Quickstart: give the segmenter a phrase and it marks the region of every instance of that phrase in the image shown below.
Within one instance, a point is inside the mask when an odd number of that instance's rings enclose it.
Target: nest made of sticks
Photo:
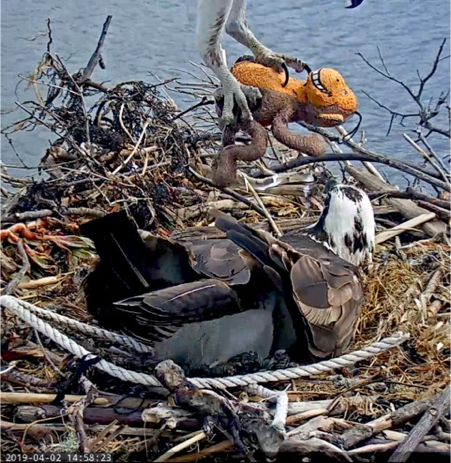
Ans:
[[[195,237],[222,235],[209,225],[208,207],[220,208],[258,227],[274,230],[274,224],[284,232],[303,228],[317,219],[323,204],[321,189],[315,184],[326,168],[273,142],[267,157],[252,170],[243,165],[240,171],[263,178],[271,166],[277,172],[287,171],[286,183],[272,188],[248,190],[244,184],[233,190],[215,188],[209,178],[211,160],[218,151],[220,135],[209,107],[215,82],[204,74],[193,84],[173,79],[165,83],[125,82],[109,88],[91,80],[92,66],[71,74],[62,60],[49,50],[28,81],[35,91],[35,98],[21,105],[27,117],[3,131],[10,137],[43,126],[54,134],[54,140],[42,159],[40,167],[48,175],[45,180],[12,177],[3,165],[1,178],[15,189],[1,189],[4,196],[1,237],[1,294],[9,294],[84,322],[92,323],[80,290],[80,283],[97,258],[90,242],[79,235],[78,224],[126,207],[141,228],[181,241]],[[290,402],[287,429],[297,432],[283,444],[297,455],[337,458],[329,448],[313,446],[315,439],[341,447],[350,461],[384,460],[412,428],[425,402],[449,382],[449,294],[450,248],[444,219],[448,219],[449,188],[440,188],[440,174],[432,175],[430,169],[420,168],[417,179],[433,179],[438,192],[436,196],[416,185],[403,192],[381,184],[376,175],[343,165],[349,182],[353,176],[372,194],[379,238],[413,215],[423,217],[417,224],[381,238],[373,263],[365,269],[365,302],[351,351],[402,330],[412,335],[407,343],[353,367],[340,369],[337,373],[273,386],[277,389],[288,387]],[[66,396],[67,404],[49,405],[59,383],[75,369],[73,357],[7,312],[3,310],[2,337],[2,451],[75,452],[88,448],[93,452],[111,453],[122,462],[165,455],[157,461],[195,461],[199,458],[238,459],[230,440],[220,432],[203,433],[203,416],[178,408],[145,388],[117,382],[88,369],[87,377],[105,394],[86,405],[82,422],[63,419],[73,401],[84,398]],[[347,446],[346,432],[358,423],[370,423],[408,404],[420,404],[409,422],[393,419],[388,428]],[[449,451],[449,417],[444,416],[420,443],[421,449],[440,455]],[[109,360],[136,367],[140,360],[124,358],[121,352],[74,337]],[[192,96],[193,106],[182,112],[165,93],[172,89]],[[233,389],[226,396],[246,405],[258,399]],[[351,140],[347,143],[355,155],[361,155],[361,146]],[[186,455],[179,457],[169,451],[175,447]],[[70,393],[81,393],[80,385],[74,384]],[[321,131],[331,142],[336,138],[332,133]],[[256,456],[263,451],[256,443]],[[435,217],[424,217],[433,210]],[[369,451],[362,444],[374,445]]]

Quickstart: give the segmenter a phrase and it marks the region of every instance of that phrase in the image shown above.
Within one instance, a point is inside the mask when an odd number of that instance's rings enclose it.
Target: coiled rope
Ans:
[[[87,336],[112,342],[142,353],[152,352],[151,348],[127,336],[119,335],[97,327],[85,324],[53,312],[47,309],[43,309],[11,296],[0,296],[0,306],[6,308],[28,324],[74,355],[79,358],[88,357],[93,354],[42,319],[44,318],[53,321]],[[360,350],[329,360],[310,365],[295,367],[273,371],[264,371],[256,373],[219,378],[187,378],[194,386],[203,389],[238,387],[244,387],[264,383],[290,380],[322,373],[329,372],[335,369],[353,365],[359,361],[367,359],[399,345],[409,338],[409,334],[399,332],[393,335]],[[114,377],[126,381],[152,387],[162,387],[160,383],[154,376],[125,369],[102,359],[93,366]],[[251,389],[264,397],[277,396],[275,392],[262,387],[261,389]]]

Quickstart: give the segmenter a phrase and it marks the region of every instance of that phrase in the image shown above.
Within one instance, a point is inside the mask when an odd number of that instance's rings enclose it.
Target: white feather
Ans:
[[[371,261],[375,245],[375,228],[374,213],[370,200],[364,191],[349,185],[337,185],[329,191],[329,204],[323,212],[323,221],[322,228],[328,239],[321,242],[342,258],[358,266],[367,259]],[[352,194],[354,189],[355,194],[352,198],[346,190]],[[362,224],[362,230],[358,230],[359,224]]]

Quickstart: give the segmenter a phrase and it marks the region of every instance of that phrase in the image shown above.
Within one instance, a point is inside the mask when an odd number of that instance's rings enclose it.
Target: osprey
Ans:
[[[314,225],[309,233],[312,239],[322,244],[339,256],[356,266],[360,266],[367,259],[371,261],[375,245],[375,226],[374,215],[371,203],[367,195],[361,190],[353,186],[340,184],[333,179],[326,184],[325,191],[327,195],[323,212],[318,222]]]
[[[103,326],[119,330],[153,346],[153,362],[172,359],[189,372],[213,372],[213,367],[226,364],[231,358],[253,351],[261,359],[269,358],[283,348],[293,361],[304,362],[339,355],[347,348],[352,338],[363,298],[363,289],[358,265],[374,251],[374,222],[370,201],[364,192],[352,186],[330,183],[327,187],[326,205],[317,224],[301,235],[288,234],[278,241],[269,233],[253,229],[218,211],[213,211],[217,227],[226,232],[227,239],[200,240],[182,245],[138,230],[124,213],[112,214],[81,226],[82,233],[94,240],[100,259],[99,264],[87,278],[84,285],[88,309]]]
[[[228,69],[224,50],[221,45],[221,40],[224,30],[237,41],[251,50],[258,62],[267,66],[280,70],[284,69],[288,78],[287,64],[299,72],[308,68],[303,61],[278,53],[274,52],[259,42],[253,34],[246,21],[246,0],[198,0],[198,7],[196,37],[197,47],[205,63],[215,74],[221,82],[224,94],[224,107],[222,115],[222,119],[227,125],[233,121],[233,107],[235,102],[241,110],[244,120],[252,120],[252,116],[248,106],[246,97],[253,101],[258,95],[258,90],[240,85]],[[352,0],[348,8],[354,8],[360,5],[364,0]]]

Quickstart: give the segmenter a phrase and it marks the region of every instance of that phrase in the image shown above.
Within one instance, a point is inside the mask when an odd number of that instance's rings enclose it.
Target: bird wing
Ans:
[[[224,282],[212,278],[183,284],[128,298],[114,304],[118,314],[122,320],[122,328],[125,333],[148,343],[152,343],[170,338],[182,327],[186,325],[215,319],[242,311],[238,298],[234,290]]]
[[[296,325],[297,336],[302,336],[303,329],[308,339],[308,345],[311,355],[322,358],[338,355],[348,346],[353,334],[363,297],[363,290],[358,269],[307,236],[296,238],[297,249],[275,238],[269,233],[259,230],[255,230],[218,211],[210,213],[216,218],[216,226],[227,233],[229,238],[249,253],[265,267],[271,268],[273,272],[277,272],[286,283],[288,279],[291,294],[289,294],[285,283],[285,295],[292,298],[303,320],[299,320],[296,314],[291,314]]]
[[[329,259],[318,260],[308,255],[303,255],[294,263],[290,275],[294,298],[300,311],[305,318],[310,332],[308,338],[310,351],[316,357],[322,358],[339,355],[346,349],[352,338],[363,298],[363,290],[358,271],[354,266],[340,266],[342,260],[337,256],[331,255]]]
[[[241,285],[246,284],[250,281],[251,273],[249,267],[241,256],[239,247],[231,241],[227,239],[209,239],[186,244],[195,257],[195,262],[192,267],[201,274],[211,278],[220,279],[231,285]]]

